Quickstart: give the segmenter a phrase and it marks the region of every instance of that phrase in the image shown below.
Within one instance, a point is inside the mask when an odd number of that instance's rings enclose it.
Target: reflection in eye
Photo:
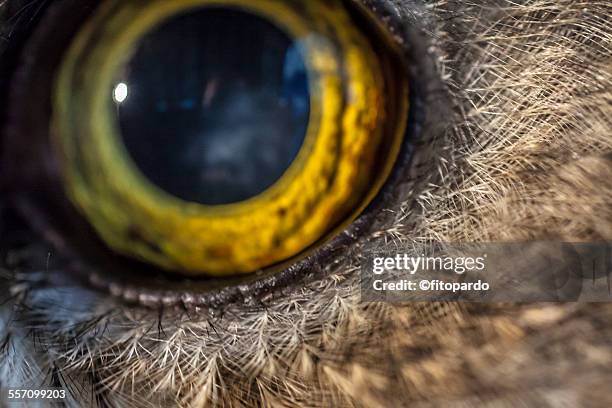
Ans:
[[[309,118],[309,95],[306,68],[296,45],[284,33],[262,18],[236,10],[214,8],[195,11],[171,19],[141,40],[115,90],[123,92],[127,82],[134,94],[119,107],[119,121],[123,142],[137,166],[150,181],[172,195],[186,201],[210,205],[229,204],[246,200],[262,193],[280,179],[294,160],[303,144]]]
[[[376,195],[393,166],[403,136],[406,110],[406,86],[397,54],[388,46],[376,51],[365,33],[357,28],[350,12],[341,2],[315,1],[289,2],[270,0],[260,2],[192,0],[181,2],[152,1],[144,7],[132,7],[132,1],[105,2],[79,33],[62,62],[55,89],[53,127],[55,150],[61,160],[63,182],[70,198],[106,244],[119,253],[170,270],[194,276],[249,273],[295,257],[349,224]]]
[[[127,98],[129,94],[129,89],[126,83],[118,83],[113,92],[113,97],[115,101],[115,102],[119,104],[124,102]]]

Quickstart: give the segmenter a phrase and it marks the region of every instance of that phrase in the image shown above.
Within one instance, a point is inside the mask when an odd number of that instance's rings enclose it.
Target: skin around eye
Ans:
[[[108,246],[120,253],[181,274],[221,276],[250,273],[296,256],[347,225],[361,212],[383,184],[396,158],[403,135],[407,109],[407,86],[402,76],[390,78],[384,61],[341,1],[205,0],[153,1],[142,7],[136,0],[105,2],[79,33],[69,49],[60,68],[55,89],[52,129],[54,146],[61,163],[62,177],[69,198]]]

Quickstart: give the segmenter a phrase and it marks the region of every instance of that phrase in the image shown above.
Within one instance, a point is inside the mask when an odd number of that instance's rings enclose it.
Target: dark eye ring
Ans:
[[[310,241],[299,250],[275,260],[270,264],[255,265],[244,270],[257,272],[250,276],[217,279],[187,280],[178,276],[172,276],[142,262],[153,263],[145,256],[138,256],[134,259],[123,251],[109,252],[106,247],[111,246],[108,239],[100,240],[100,230],[92,229],[87,216],[82,217],[75,214],[74,206],[80,207],[79,199],[68,200],[63,192],[65,165],[56,154],[58,148],[49,143],[48,129],[39,129],[32,133],[34,146],[8,142],[8,151],[19,153],[30,162],[38,161],[27,174],[18,174],[9,183],[19,205],[35,224],[74,260],[73,267],[99,285],[110,286],[116,294],[130,300],[143,303],[178,302],[199,304],[221,302],[245,296],[245,291],[265,291],[271,287],[290,283],[307,268],[316,271],[317,259],[332,256],[355,239],[371,220],[373,211],[368,211],[347,229],[347,225],[359,215],[379,191],[391,168],[389,156],[397,153],[391,146],[399,146],[397,137],[390,137],[382,149],[382,159],[364,172],[373,173],[372,169],[379,169],[379,177],[374,179],[374,187],[367,190],[339,217],[322,230],[318,238]],[[345,14],[353,24],[358,23],[367,35],[367,42],[376,44],[372,51],[381,67],[380,71],[385,79],[386,100],[400,105],[404,94],[395,87],[407,78],[406,69],[420,69],[411,56],[404,62],[387,34],[367,12],[355,7]],[[50,69],[62,66],[63,60],[42,51],[48,43],[43,22],[42,27],[30,42],[28,50]],[[160,252],[160,245],[132,224],[122,229],[123,238],[133,241],[154,255]],[[32,79],[38,77],[50,88],[54,83],[54,76],[30,64],[21,77]],[[421,92],[418,84],[410,89],[411,108],[410,127],[414,128],[417,123],[414,113],[418,111],[420,102],[416,96]],[[18,81],[14,88],[17,102],[14,107],[22,106],[30,86],[25,86],[24,81]],[[399,162],[396,166],[396,174],[407,165],[411,143],[404,142]],[[10,135],[17,135],[27,124],[17,119],[24,114],[17,111],[17,118],[12,123]],[[144,288],[159,288],[160,286],[175,287],[170,292],[156,291],[157,295],[148,300]],[[67,30],[59,44],[68,44],[79,28],[76,23],[71,32]],[[158,263],[158,266],[185,271],[189,269]],[[397,135],[398,127],[395,121],[389,132]],[[371,208],[378,206],[384,200],[383,193]],[[404,52],[415,52],[416,47],[405,47]],[[401,122],[401,112],[390,115]],[[58,7],[51,12],[60,14],[65,11]],[[14,166],[2,164],[14,174]],[[91,11],[83,8],[84,16]],[[44,119],[45,109],[39,109]],[[107,93],[113,97],[113,88]],[[399,127],[402,138],[405,132]],[[387,108],[387,113],[396,107]]]

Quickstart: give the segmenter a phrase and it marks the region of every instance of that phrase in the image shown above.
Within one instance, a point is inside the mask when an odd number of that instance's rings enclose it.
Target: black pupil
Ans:
[[[231,9],[204,8],[170,19],[143,38],[113,90],[114,101],[118,108],[119,123],[123,141],[131,157],[141,172],[157,186],[183,200],[210,205],[235,203],[258,195],[275,183],[286,171],[295,158],[304,141],[310,110],[306,68],[295,43],[273,24],[253,14]]]

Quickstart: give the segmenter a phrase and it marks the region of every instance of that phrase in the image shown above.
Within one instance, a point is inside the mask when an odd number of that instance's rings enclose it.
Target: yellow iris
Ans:
[[[390,80],[387,67],[366,35],[358,29],[342,1],[322,0],[152,0],[110,0],[103,3],[73,42],[60,69],[55,92],[53,130],[55,146],[61,159],[64,180],[69,197],[108,245],[116,251],[170,270],[193,276],[207,275],[220,276],[248,273],[294,258],[344,227],[361,212],[379,190],[389,173],[401,144],[407,107],[407,85],[401,74]],[[257,196],[242,202],[213,206],[181,200],[154,185],[136,167],[122,143],[110,91],[118,72],[127,62],[142,37],[168,19],[178,14],[208,7],[234,8],[265,18],[287,33],[298,44],[309,76],[310,116],[304,144],[288,170],[273,186]]]

